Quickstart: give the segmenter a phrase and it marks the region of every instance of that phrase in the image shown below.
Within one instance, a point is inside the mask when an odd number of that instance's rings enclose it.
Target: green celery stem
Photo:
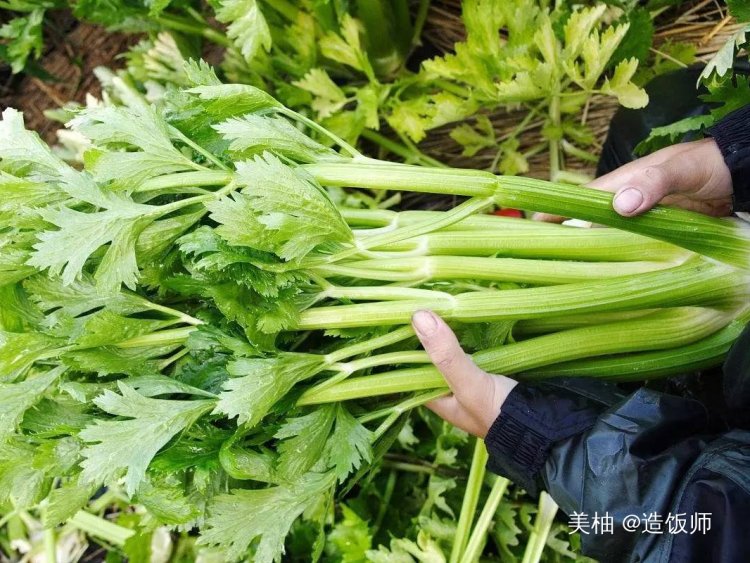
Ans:
[[[575,328],[638,318],[653,313],[656,309],[644,309],[635,311],[607,312],[588,314],[578,314],[555,317],[550,317],[522,320],[514,324],[513,331],[514,336],[525,336],[542,334]]]
[[[494,197],[498,180],[493,175],[484,171],[432,168],[392,163],[364,158],[359,158],[348,161],[315,163],[300,166],[323,185],[343,187],[358,187],[379,190],[398,190],[431,193],[440,193],[471,197]]]
[[[739,223],[728,219],[719,219],[680,209],[659,206],[637,217],[629,218],[620,216],[612,208],[613,194],[589,188],[520,177],[495,176],[484,171],[449,169],[433,169],[403,164],[395,164],[361,158],[346,162],[327,162],[301,166],[323,185],[436,193],[474,197],[493,197],[497,205],[557,214],[593,222],[659,239],[745,269],[750,269],[750,236],[747,228],[740,227]]]
[[[302,330],[341,328],[401,324],[407,324],[416,310],[431,309],[446,318],[461,322],[483,322],[527,319],[568,314],[624,311],[655,307],[716,304],[731,298],[742,300],[749,291],[747,276],[726,266],[702,261],[695,261],[669,269],[616,278],[552,286],[519,289],[474,291],[452,296],[436,291],[433,298],[399,300],[312,308],[302,313],[296,328]]]
[[[533,528],[523,556],[522,563],[538,563],[546,546],[547,541],[558,507],[550,495],[542,490],[539,501],[538,509]]]
[[[574,260],[590,262],[601,261],[642,261],[646,256],[653,260],[678,262],[685,259],[689,253],[683,249],[655,240],[612,229],[588,229],[564,227],[562,231],[539,232],[523,229],[507,229],[456,231],[442,230],[401,242],[371,249],[378,252],[406,252],[410,255],[427,255],[496,256],[522,258]]]
[[[641,318],[553,333],[475,353],[473,358],[477,365],[490,372],[509,375],[556,363],[611,354],[668,349],[693,343],[720,330],[733,320],[729,314],[711,309],[685,307],[658,311]],[[381,374],[352,378],[318,392],[302,394],[299,405],[333,402],[396,393],[428,390],[447,386],[444,379],[436,368],[429,366],[398,370]]]
[[[453,256],[431,256],[427,257],[366,260],[327,265],[315,268],[316,273],[326,276],[345,276],[354,278],[387,281],[449,280],[460,279],[515,282],[533,284],[560,284],[615,277],[664,269],[671,265],[667,262],[605,262],[592,264],[583,262],[546,261],[525,259]]]
[[[457,563],[469,540],[469,535],[479,500],[486,469],[486,465],[489,456],[483,440],[476,438],[472,461],[460,512],[453,544],[448,563]]]
[[[94,537],[107,541],[107,542],[120,547],[124,546],[126,541],[135,534],[135,531],[118,525],[85,511],[80,510],[69,520],[69,524]]]
[[[641,381],[646,376],[652,378],[672,376],[710,368],[721,364],[734,343],[746,327],[746,322],[734,321],[725,328],[695,343],[669,349],[610,357],[572,361],[549,365],[524,371],[521,375],[524,380],[539,379],[554,377],[593,377],[610,379],[616,381]]]
[[[534,179],[514,177],[498,177],[499,188],[495,197],[499,205],[556,214],[598,223],[665,241],[744,269],[750,269],[750,238],[748,229],[735,220],[714,218],[682,209],[659,206],[637,217],[624,217],[615,212],[612,206],[613,194],[585,187],[559,184]]]
[[[498,507],[510,483],[508,479],[501,477],[496,477],[486,502],[480,514],[475,527],[472,532],[465,550],[460,559],[460,563],[473,563],[479,560],[480,555],[485,542],[487,533],[492,522],[497,512]]]
[[[232,173],[224,171],[206,170],[205,171],[185,172],[160,176],[146,180],[140,185],[136,191],[143,192],[172,188],[183,187],[216,186],[223,186],[230,182],[233,177]]]

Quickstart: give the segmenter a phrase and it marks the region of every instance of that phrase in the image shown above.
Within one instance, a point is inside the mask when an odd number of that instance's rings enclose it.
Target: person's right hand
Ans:
[[[653,208],[658,202],[714,216],[725,216],[731,214],[732,184],[730,172],[714,139],[707,138],[702,140],[673,145],[631,162],[591,182],[588,186],[615,193],[613,204],[615,211],[624,216],[635,216]],[[535,219],[559,223],[563,219],[552,215],[539,213],[534,215]]]

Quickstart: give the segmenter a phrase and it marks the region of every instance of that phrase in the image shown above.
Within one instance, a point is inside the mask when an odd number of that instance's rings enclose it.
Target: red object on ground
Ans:
[[[522,211],[517,209],[507,208],[502,208],[494,211],[491,213],[494,215],[506,217],[523,218],[524,216]]]

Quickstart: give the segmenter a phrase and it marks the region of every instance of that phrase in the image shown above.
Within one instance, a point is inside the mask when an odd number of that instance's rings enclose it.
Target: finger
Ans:
[[[434,412],[444,420],[457,427],[473,435],[483,438],[486,434],[489,426],[480,424],[459,402],[455,396],[446,396],[432,401],[424,405]]]
[[[488,375],[474,364],[470,357],[463,351],[454,333],[446,323],[431,311],[422,310],[415,313],[412,319],[412,323],[415,331],[430,359],[443,375],[454,394],[462,401],[470,401],[482,395],[487,382]]]
[[[637,177],[643,169],[655,166],[659,166],[669,161],[679,150],[675,145],[661,150],[627,163],[606,174],[599,177],[587,184],[588,187],[610,192],[616,193],[632,184],[632,178]]]
[[[652,208],[673,191],[675,172],[668,162],[656,165],[648,165],[632,169],[625,178],[621,174],[615,178],[600,177],[590,186],[609,190],[615,192],[613,206],[616,212],[627,217],[638,215]]]
[[[557,215],[546,213],[534,213],[531,218],[536,221],[552,223],[561,223],[566,220],[564,217]]]
[[[453,394],[448,396],[444,396],[429,402],[424,405],[443,419],[452,424],[457,426],[459,422],[463,420],[463,408]]]

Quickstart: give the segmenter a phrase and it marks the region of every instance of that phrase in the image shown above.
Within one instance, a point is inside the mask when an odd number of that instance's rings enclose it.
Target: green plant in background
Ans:
[[[43,49],[43,21],[47,10],[63,7],[63,1],[45,0],[11,0],[0,3],[0,8],[18,14],[0,27],[0,62],[7,62],[11,67],[13,73],[18,73],[25,69],[29,62],[40,57]]]
[[[747,50],[750,31],[750,8],[747,3],[740,0],[729,0],[727,4],[730,14],[743,25],[734,33],[706,66],[700,76],[698,87],[703,87],[707,91],[700,97],[710,108],[707,114],[691,116],[671,124],[655,128],[651,131],[650,136],[636,147],[637,152],[646,153],[678,142],[686,136],[698,134],[731,112],[746,105],[750,99],[750,76],[747,70],[741,71],[742,61],[747,65],[750,61]]]
[[[265,10],[273,41],[271,50],[255,49],[253,58],[244,60],[231,49],[222,63],[225,76],[231,81],[251,84],[270,92],[288,106],[311,116],[354,146],[362,137],[366,146],[394,154],[403,161],[435,166],[441,164],[414,145],[429,131],[444,124],[459,123],[450,134],[469,157],[488,148],[499,147],[489,169],[509,174],[527,172],[529,157],[548,152],[555,178],[582,184],[587,178],[564,168],[566,156],[592,163],[595,135],[586,122],[591,107],[607,97],[632,108],[647,101],[639,86],[655,75],[693,62],[695,48],[688,44],[668,42],[653,50],[654,19],[676,2],[653,2],[643,7],[630,2],[584,8],[560,1],[554,7],[527,0],[508,2],[464,2],[463,19],[468,38],[455,46],[455,53],[425,61],[417,75],[404,68],[413,47],[417,45],[429,3],[419,2],[412,23],[405,14],[386,4],[362,3],[346,12],[339,11],[338,26],[329,29],[323,24],[332,18],[301,10]],[[518,113],[517,124],[509,131],[497,132],[488,115],[499,110]],[[130,72],[141,84],[155,79],[166,85],[165,77],[144,70],[137,56],[131,57]],[[197,53],[184,49],[178,55],[187,59]],[[541,126],[543,138],[530,144],[537,131]],[[155,49],[155,44],[147,41],[142,49]]]
[[[470,155],[483,148],[501,145],[493,167],[509,175],[528,171],[527,155],[519,152],[519,137],[532,120],[543,119],[543,136],[549,146],[536,149],[550,151],[550,178],[561,179],[563,152],[588,158],[585,150],[594,140],[582,117],[595,95],[612,96],[624,107],[643,107],[648,101],[646,94],[632,81],[638,67],[638,57],[645,58],[651,43],[653,27],[646,11],[647,31],[642,28],[643,9],[626,12],[619,20],[609,24],[612,14],[603,3],[588,7],[574,7],[559,2],[552,8],[543,3],[521,1],[503,2],[473,0],[463,3],[463,18],[467,34],[465,42],[455,45],[455,53],[425,61],[411,88],[406,88],[394,99],[388,123],[415,141],[421,140],[429,129],[477,115],[475,125],[463,124],[453,130],[452,137],[465,147],[465,154]],[[500,108],[523,108],[525,115],[514,132],[505,139],[496,139],[491,123],[480,111]]]
[[[591,8],[573,8],[566,3],[559,3],[552,12],[543,4],[519,0],[512,2],[464,2],[462,18],[467,30],[467,41],[456,45],[454,54],[425,61],[419,74],[402,73],[394,82],[384,82],[369,71],[366,57],[357,55],[358,42],[347,40],[354,51],[340,61],[366,76],[367,81],[339,86],[322,68],[315,68],[295,84],[313,95],[311,106],[318,119],[351,142],[360,134],[415,162],[428,162],[411,142],[421,140],[430,129],[476,116],[476,127],[464,124],[453,131],[454,138],[466,147],[466,155],[503,141],[494,167],[510,175],[527,170],[526,156],[518,152],[519,136],[533,119],[546,119],[545,132],[550,147],[538,147],[533,150],[551,150],[555,170],[560,169],[558,156],[563,148],[578,157],[593,158],[580,148],[592,144],[593,136],[578,119],[595,94],[611,95],[628,107],[640,107],[646,103],[645,94],[631,80],[637,68],[636,56],[645,61],[652,39],[653,29],[649,12],[628,5],[617,24],[607,25],[612,15],[603,3]],[[482,112],[499,108],[522,107],[528,111],[514,134],[505,139],[496,140],[491,124]],[[404,147],[390,147],[376,132],[383,117],[398,134]],[[631,19],[636,27],[628,34]],[[355,111],[346,107],[355,102]]]
[[[462,9],[468,39],[456,45],[456,53],[425,61],[416,75],[405,66],[418,42],[430,2],[419,1],[411,15],[405,2],[376,0],[352,2],[282,2],[259,0],[216,0],[208,9],[186,3],[93,2],[86,0],[72,5],[76,17],[122,31],[150,34],[127,54],[131,79],[141,87],[161,88],[185,83],[182,60],[199,57],[206,44],[221,53],[221,69],[229,81],[254,85],[273,94],[287,106],[311,116],[354,146],[361,137],[409,162],[433,165],[439,164],[414,146],[429,130],[444,124],[472,120],[456,127],[451,134],[469,156],[487,147],[500,146],[491,169],[512,175],[528,170],[528,158],[543,151],[550,154],[551,178],[579,182],[585,179],[563,169],[565,155],[589,161],[595,158],[588,151],[595,139],[585,122],[589,106],[596,97],[608,96],[631,108],[646,103],[645,93],[635,85],[646,78],[643,67],[638,75],[638,63],[647,62],[653,35],[652,17],[660,12],[657,6],[639,7],[631,2],[613,8],[601,3],[584,8],[563,2],[551,7],[529,0],[506,2],[466,1]],[[498,137],[485,113],[499,109],[524,111],[514,131]],[[544,142],[530,147],[523,145],[523,135],[541,119]],[[29,43],[11,40],[7,49],[32,53],[31,44],[41,48],[41,23]],[[650,68],[654,73],[664,71],[672,61],[690,60],[688,51],[672,52]],[[386,120],[399,139],[381,128]],[[13,70],[24,67],[20,58]]]
[[[278,88],[304,76],[309,69],[319,65],[349,80],[353,78],[352,72],[364,72],[370,79],[394,77],[400,71],[411,50],[417,43],[428,3],[423,1],[413,22],[406,3],[389,0],[370,0],[319,2],[293,2],[274,0],[217,0],[206,5],[189,1],[72,0],[67,2],[13,0],[2,4],[3,9],[20,14],[2,27],[3,48],[0,59],[11,63],[13,72],[21,72],[30,60],[40,57],[43,45],[42,26],[45,10],[68,9],[81,21],[103,25],[111,30],[155,35],[162,31],[172,31],[187,38],[180,46],[188,49],[188,53],[199,57],[200,39],[226,50],[226,67],[232,79],[242,75],[253,83]]]

